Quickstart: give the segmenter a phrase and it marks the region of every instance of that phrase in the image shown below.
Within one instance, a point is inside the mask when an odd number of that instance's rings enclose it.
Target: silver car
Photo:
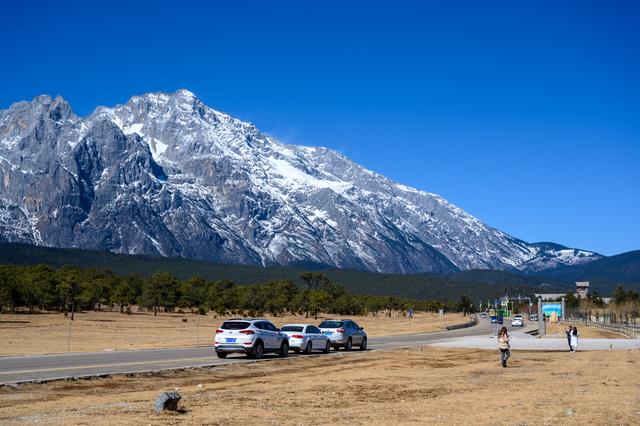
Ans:
[[[323,334],[319,328],[310,324],[290,324],[282,326],[281,331],[287,335],[289,340],[289,347],[297,353],[303,352],[306,354],[310,354],[313,350],[322,351],[327,354],[330,351],[331,345],[329,338]]]
[[[363,328],[361,327],[353,321],[348,319],[341,320],[324,320],[319,326],[323,334],[329,338],[332,346],[336,350],[342,347],[346,350],[351,350],[353,346],[358,346],[360,350],[366,350],[367,346],[367,335]]]

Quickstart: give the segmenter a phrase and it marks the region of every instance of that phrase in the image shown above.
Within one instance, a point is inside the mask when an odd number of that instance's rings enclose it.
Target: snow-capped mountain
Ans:
[[[171,93],[151,93],[131,98],[127,104],[112,108],[100,107],[88,117],[77,117],[64,99],[39,96],[31,102],[19,102],[0,112],[0,240],[25,242],[56,247],[76,247],[125,253],[188,257],[228,263],[277,264],[313,263],[383,272],[444,272],[477,268],[538,270],[557,265],[585,263],[603,256],[587,251],[575,250],[552,244],[529,244],[488,226],[437,195],[401,185],[363,167],[330,149],[281,144],[249,124],[209,108],[187,90]]]
[[[593,252],[579,249],[570,248],[554,243],[545,242],[543,243],[534,243],[530,245],[537,249],[537,255],[525,262],[518,265],[518,269],[525,271],[538,271],[550,269],[560,266],[568,266],[585,264],[595,260],[603,258],[603,256]]]

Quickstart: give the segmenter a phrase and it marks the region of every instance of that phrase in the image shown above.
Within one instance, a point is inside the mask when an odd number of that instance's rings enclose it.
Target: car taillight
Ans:
[[[222,333],[225,331],[221,329],[217,329],[216,332],[216,334]]]
[[[240,330],[239,333],[249,335],[256,333],[252,330]]]
[[[291,336],[293,338],[301,339],[305,337],[302,335],[296,334]]]
[[[344,333],[345,331],[346,330],[342,328],[338,328],[337,330],[336,328],[336,332],[340,333]]]

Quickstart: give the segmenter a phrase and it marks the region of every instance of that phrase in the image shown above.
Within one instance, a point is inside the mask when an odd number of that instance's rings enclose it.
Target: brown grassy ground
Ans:
[[[73,323],[61,313],[0,315],[0,355],[8,355],[54,353],[67,352],[69,332],[71,330],[70,351],[98,351],[108,349],[118,350],[169,347],[191,346],[210,342],[215,329],[220,325],[223,319],[212,315],[202,316],[192,314],[160,313],[155,318],[152,313],[141,312],[131,315],[109,312],[91,312],[77,313]],[[377,317],[369,316],[351,316],[372,336],[399,334],[442,330],[445,326],[467,321],[461,314],[447,314],[442,318],[433,313],[416,313],[411,321],[394,313],[389,318],[381,314]],[[319,323],[324,317],[316,319],[289,315],[270,318],[278,325],[295,322]]]
[[[589,338],[606,339],[610,338],[615,339],[627,339],[625,335],[611,331],[602,329],[577,325],[581,339],[582,338]],[[565,330],[570,323],[560,323],[556,324],[546,323],[546,335],[549,337],[565,336]]]
[[[135,425],[140,424],[374,424],[513,424],[528,425],[551,424],[640,424],[640,351],[586,352],[514,352],[508,369],[499,367],[497,353],[493,351],[454,349],[425,349],[408,349],[385,352],[352,353],[233,365],[216,368],[163,373],[155,376],[116,377],[76,382],[62,381],[41,385],[22,385],[17,388],[0,388],[0,424],[22,424],[26,423]],[[153,414],[152,404],[160,391],[177,388],[183,396],[181,413]]]

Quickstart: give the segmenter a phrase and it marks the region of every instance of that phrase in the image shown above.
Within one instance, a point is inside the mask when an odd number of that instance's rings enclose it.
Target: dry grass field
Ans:
[[[208,344],[211,340],[215,330],[225,318],[216,317],[211,314],[204,316],[191,314],[167,313],[160,313],[155,317],[150,312],[139,312],[129,315],[112,312],[91,312],[77,313],[73,322],[59,313],[37,314],[0,314],[0,355],[34,354],[91,351],[155,348],[188,346]],[[460,314],[451,313],[441,317],[434,313],[416,313],[411,320],[393,313],[391,317],[383,316],[350,316],[357,322],[372,336],[438,331],[449,325],[461,323],[467,320]],[[318,317],[318,319],[287,315],[269,318],[279,326],[287,323],[300,322],[318,323],[327,316]]]
[[[584,327],[579,324],[578,329],[581,338],[615,339],[628,338],[625,335],[607,330],[589,327]],[[570,323],[564,323],[556,324],[546,323],[546,331],[547,337],[556,337],[560,336],[562,337],[566,336],[565,330]]]
[[[474,424],[542,425],[563,424],[627,425],[640,424],[640,351],[584,352],[514,352],[508,369],[500,368],[496,351],[452,349],[436,349],[425,347],[421,352],[415,348],[384,352],[350,353],[231,365],[216,368],[167,372],[150,376],[115,377],[82,381],[61,381],[40,385],[33,384],[0,388],[0,424],[98,424],[121,425],[156,424],[204,424],[225,425],[257,423],[278,425],[283,424]],[[159,392],[178,388],[183,397],[179,413],[153,414],[152,405]]]

